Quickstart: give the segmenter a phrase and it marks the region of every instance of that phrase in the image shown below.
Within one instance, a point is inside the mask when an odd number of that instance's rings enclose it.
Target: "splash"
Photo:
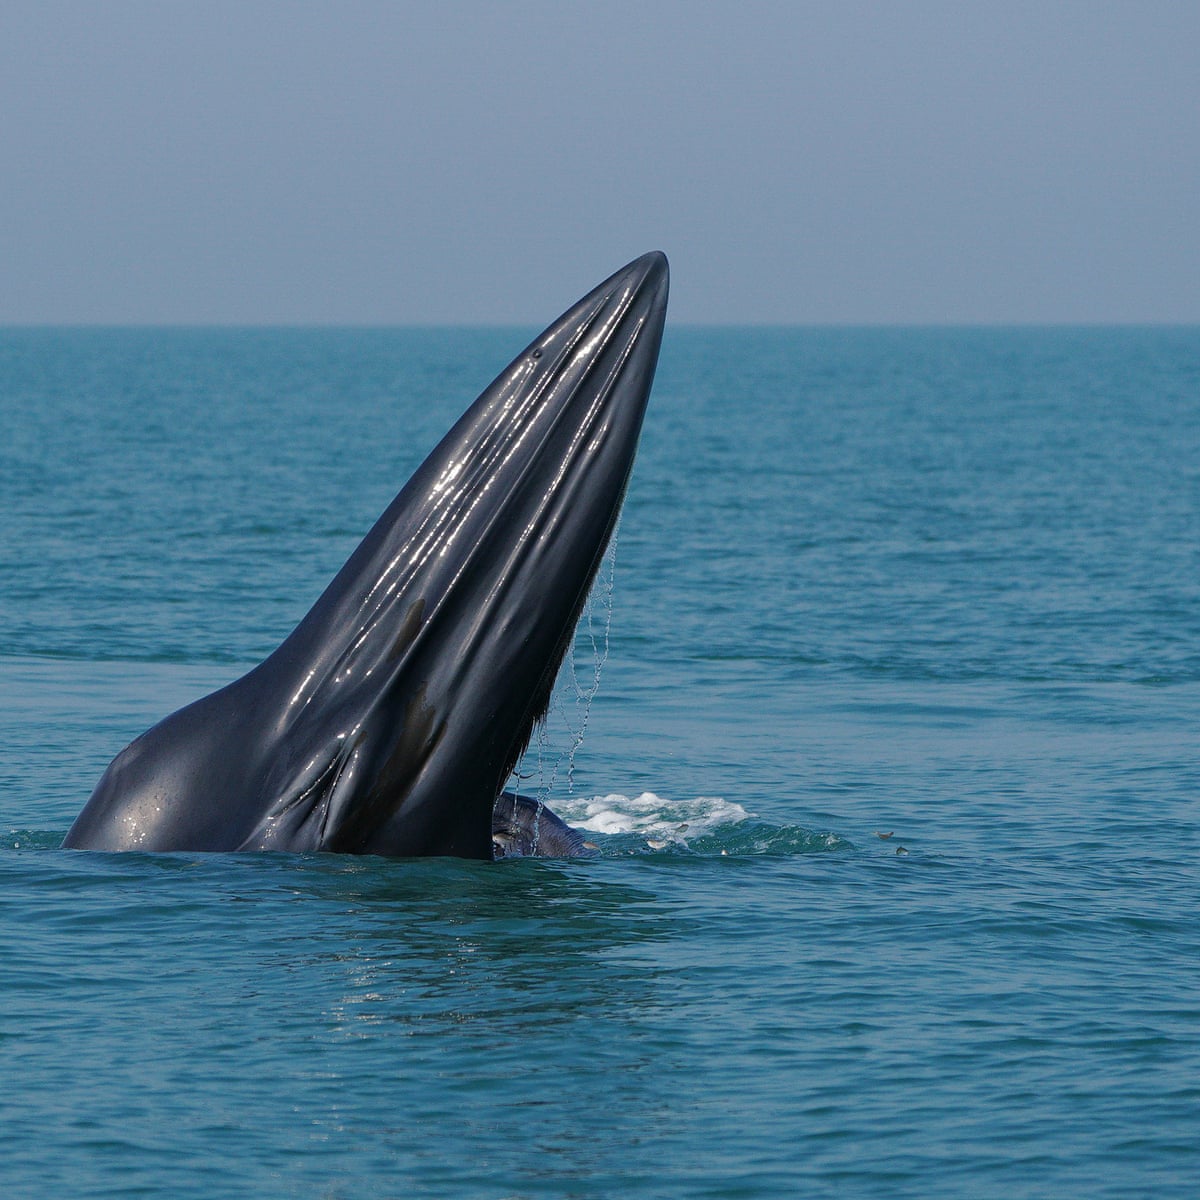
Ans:
[[[775,825],[757,818],[739,803],[720,797],[698,797],[685,801],[671,801],[651,791],[632,797],[616,794],[587,798],[571,798],[555,804],[560,816],[573,826],[590,834],[604,856],[646,854],[719,856],[796,855],[850,849],[852,844],[833,832],[814,831],[795,825]]]
[[[694,838],[728,825],[734,825],[749,819],[751,814],[738,803],[718,797],[700,797],[688,802],[672,802],[652,792],[645,792],[636,797],[612,794],[560,805],[560,815],[571,824],[590,832],[611,836],[630,833],[657,840],[675,840],[685,833]]]

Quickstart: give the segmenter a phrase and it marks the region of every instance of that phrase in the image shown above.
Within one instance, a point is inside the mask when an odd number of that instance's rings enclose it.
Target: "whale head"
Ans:
[[[167,717],[114,758],[64,844],[78,848],[165,850],[270,850],[491,857],[493,809],[548,700],[617,518],[629,478],[661,344],[668,290],[667,259],[651,252],[612,275],[534,339],[475,401],[413,475],[298,626],[271,656],[239,680]]]

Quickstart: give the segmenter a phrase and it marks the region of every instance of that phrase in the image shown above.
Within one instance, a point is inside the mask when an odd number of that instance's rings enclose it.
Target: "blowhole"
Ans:
[[[539,359],[542,355],[542,351],[540,348],[533,350],[531,355],[534,360]]]

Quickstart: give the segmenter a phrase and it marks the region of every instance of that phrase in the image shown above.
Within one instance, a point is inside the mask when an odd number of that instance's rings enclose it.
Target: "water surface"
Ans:
[[[289,631],[435,440],[524,341],[514,330],[0,331],[0,1181],[6,1196],[629,1197],[1192,1197],[1200,1171],[1200,928],[1196,733],[1200,707],[1200,330],[669,330],[611,571],[542,740],[522,773],[603,848],[600,860],[488,864],[270,855],[99,855],[57,849],[111,755],[151,722],[256,663]],[[607,647],[599,694],[585,700]]]

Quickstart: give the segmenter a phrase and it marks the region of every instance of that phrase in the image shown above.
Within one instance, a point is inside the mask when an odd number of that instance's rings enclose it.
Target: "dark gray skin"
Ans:
[[[63,844],[93,850],[190,851],[283,850],[488,859],[519,845],[553,853],[579,852],[579,836],[529,798],[497,804],[506,781],[541,716],[623,501],[657,361],[668,294],[667,261],[651,252],[614,274],[535,339],[476,401],[422,464],[296,629],[270,657],[239,680],[165,718],[116,755]]]
[[[592,857],[598,854],[596,848],[586,841],[582,833],[566,824],[543,803],[522,794],[504,791],[497,800],[493,812],[492,836],[494,857],[498,859],[513,857]]]

